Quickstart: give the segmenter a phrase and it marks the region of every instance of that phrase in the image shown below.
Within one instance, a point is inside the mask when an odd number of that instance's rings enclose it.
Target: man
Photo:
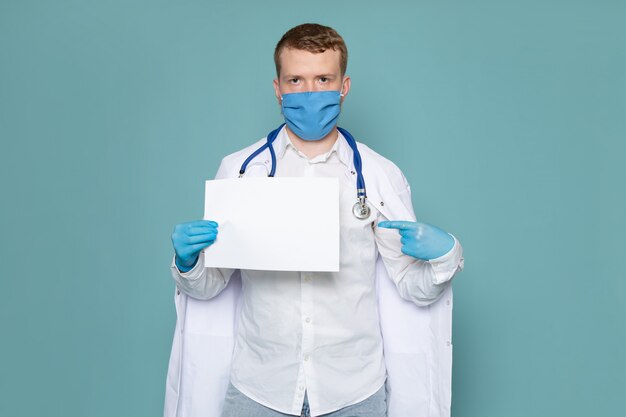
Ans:
[[[340,178],[340,271],[314,273],[240,270],[205,267],[200,251],[218,241],[219,225],[210,219],[178,224],[171,237],[175,251],[172,274],[180,291],[197,300],[211,300],[224,290],[233,276],[240,274],[243,288],[227,389],[221,413],[222,417],[247,416],[282,416],[289,415],[341,417],[378,417],[387,415],[386,368],[377,299],[376,264],[379,255],[400,297],[422,307],[435,303],[449,287],[452,276],[463,267],[462,249],[455,237],[434,226],[413,221],[389,219],[384,214],[412,213],[410,198],[404,177],[396,166],[359,142],[368,189],[378,196],[389,196],[387,209],[382,198],[378,205],[369,203],[370,212],[360,218],[353,216],[356,187],[351,148],[336,127],[340,106],[349,94],[351,81],[347,75],[347,49],[343,40],[332,28],[315,24],[302,24],[287,31],[274,49],[277,77],[274,81],[275,94],[287,122],[274,141],[277,164],[275,177],[321,176]],[[217,177],[225,177],[260,144],[264,141],[228,156],[222,162]],[[393,206],[409,206],[403,213]],[[402,192],[403,202],[394,202]],[[179,396],[181,388],[174,388]]]

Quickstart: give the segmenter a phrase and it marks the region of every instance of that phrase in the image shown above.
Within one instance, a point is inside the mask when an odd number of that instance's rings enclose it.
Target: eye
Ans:
[[[289,78],[289,82],[292,84],[296,84],[299,81],[298,78],[292,78],[290,80]]]
[[[323,83],[326,83],[328,80],[328,78],[326,77],[320,77],[320,81]]]

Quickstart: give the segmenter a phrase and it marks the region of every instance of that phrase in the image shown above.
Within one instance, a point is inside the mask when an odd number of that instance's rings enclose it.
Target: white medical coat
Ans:
[[[394,283],[389,277],[379,255],[376,266],[380,321],[384,347],[384,354],[387,371],[388,417],[446,417],[450,416],[452,348],[451,331],[453,297],[450,285],[436,302],[422,308],[400,297]],[[164,417],[219,417],[229,380],[230,363],[233,350],[241,289],[240,275],[237,270],[225,289],[217,296],[209,300],[194,299],[177,288],[174,296],[177,318],[166,382]],[[388,219],[415,221],[409,185],[398,167],[363,144],[358,142],[369,201]],[[242,162],[265,142],[264,138],[257,143],[223,158],[215,179],[238,177]],[[254,165],[270,164],[271,158],[267,148],[251,164],[245,175],[265,176],[270,169],[253,169]],[[454,273],[463,268],[463,259],[461,255]],[[353,182],[352,166],[346,170],[346,176]]]

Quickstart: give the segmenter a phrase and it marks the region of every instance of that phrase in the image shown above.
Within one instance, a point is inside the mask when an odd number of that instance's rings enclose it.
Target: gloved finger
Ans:
[[[218,227],[218,223],[214,221],[206,220],[199,220],[190,222],[177,224],[174,229],[173,234],[187,234],[188,230],[196,227],[213,228]]]
[[[415,237],[416,233],[416,229],[415,228],[411,228],[409,229],[399,229],[399,232],[401,236],[409,238]]]
[[[207,242],[216,240],[217,233],[203,233],[205,234],[201,234],[190,236],[187,237],[186,244],[189,245],[195,245],[195,244]]]
[[[406,255],[411,256],[416,258],[421,259],[415,252],[412,247],[407,246],[403,246],[401,249],[401,252]]]
[[[400,240],[403,245],[406,245],[410,240],[410,238],[405,236],[402,236]]]
[[[194,253],[199,252],[206,247],[207,247],[214,243],[214,239],[209,241],[192,245],[188,247],[189,251],[189,253]]]
[[[378,227],[389,228],[397,229],[401,230],[405,229],[410,230],[415,229],[416,225],[416,223],[415,222],[407,221],[383,221],[378,223]]]
[[[217,226],[197,226],[193,227],[188,227],[186,231],[185,232],[186,235],[190,236],[207,234],[208,233],[217,233]]]
[[[192,221],[184,224],[188,227],[193,227],[210,226],[217,227],[218,225],[219,224],[215,221],[211,220],[195,220],[197,221]]]

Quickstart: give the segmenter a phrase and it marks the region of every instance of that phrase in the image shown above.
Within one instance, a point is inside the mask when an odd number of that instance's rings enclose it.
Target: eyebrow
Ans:
[[[294,74],[287,74],[283,76],[284,79],[299,78],[304,78],[303,76]],[[334,74],[321,74],[314,76],[316,78],[321,77],[325,77],[329,78],[336,77],[336,75]]]

